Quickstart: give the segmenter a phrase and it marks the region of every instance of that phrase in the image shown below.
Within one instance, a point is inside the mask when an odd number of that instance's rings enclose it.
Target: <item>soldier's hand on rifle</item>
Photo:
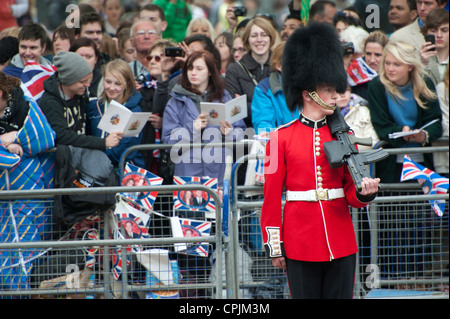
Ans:
[[[362,195],[369,195],[377,193],[379,189],[379,185],[380,179],[378,178],[369,178],[365,177],[362,179],[361,186],[361,190],[359,193]]]

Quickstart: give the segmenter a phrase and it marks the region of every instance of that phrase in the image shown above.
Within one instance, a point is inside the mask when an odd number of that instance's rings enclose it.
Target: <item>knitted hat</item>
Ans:
[[[73,52],[68,52],[62,51],[54,56],[53,61],[54,65],[57,67],[58,77],[61,83],[65,85],[71,85],[79,81],[85,77],[90,73],[93,73],[88,63],[82,56],[78,54]]]

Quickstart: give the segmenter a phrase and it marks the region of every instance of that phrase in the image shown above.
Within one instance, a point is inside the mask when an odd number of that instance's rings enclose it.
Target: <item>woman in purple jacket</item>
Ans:
[[[183,69],[179,84],[173,88],[170,99],[165,109],[163,117],[163,143],[170,144],[205,143],[211,143],[230,142],[242,139],[246,127],[242,119],[232,124],[227,121],[222,121],[220,126],[208,125],[208,114],[200,112],[200,102],[217,102],[224,103],[232,99],[229,93],[225,90],[223,80],[217,67],[213,56],[208,51],[199,51],[190,54]],[[219,147],[188,148],[174,145],[171,150],[171,158],[175,165],[175,176],[190,176],[218,178],[218,184],[222,184],[225,167],[225,155],[232,155],[232,150]]]

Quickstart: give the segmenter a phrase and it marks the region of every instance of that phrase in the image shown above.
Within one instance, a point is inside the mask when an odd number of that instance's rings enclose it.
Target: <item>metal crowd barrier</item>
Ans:
[[[100,194],[130,192],[145,192],[158,191],[157,200],[161,199],[159,208],[167,215],[173,214],[172,208],[167,206],[165,202],[170,202],[171,192],[183,190],[201,190],[209,193],[216,203],[214,233],[210,236],[201,236],[201,242],[208,244],[211,252],[208,259],[209,265],[198,265],[195,260],[192,269],[196,272],[203,272],[201,282],[196,282],[194,276],[190,276],[187,270],[179,275],[179,284],[163,285],[150,285],[146,277],[145,269],[141,274],[134,272],[126,262],[131,254],[126,250],[134,245],[169,248],[176,244],[187,244],[198,243],[199,238],[166,238],[159,233],[167,231],[167,225],[154,226],[156,235],[152,238],[126,239],[112,239],[104,238],[95,240],[60,240],[56,239],[26,242],[8,242],[0,243],[0,252],[19,253],[26,250],[37,251],[45,258],[49,252],[54,252],[56,256],[68,254],[65,258],[72,261],[86,258],[86,251],[102,249],[103,269],[97,269],[95,275],[95,285],[88,280],[92,274],[78,269],[78,264],[70,264],[70,269],[61,269],[61,265],[54,265],[55,273],[39,274],[39,279],[46,277],[44,288],[35,282],[32,288],[28,282],[12,289],[5,289],[2,281],[7,275],[7,267],[0,266],[0,298],[62,298],[66,296],[80,298],[96,295],[102,298],[144,298],[149,291],[162,291],[173,292],[179,290],[178,298],[220,298],[233,296],[227,289],[235,273],[227,261],[229,254],[228,244],[230,241],[228,236],[229,188],[225,182],[223,189],[223,208],[215,191],[207,187],[199,185],[173,185],[130,187],[96,187],[85,189],[56,189],[13,191],[8,190],[0,192],[0,203],[8,205],[16,200],[43,200],[51,211],[53,203],[52,197],[56,195],[67,195]],[[129,153],[140,150],[169,149],[173,145],[159,144],[146,144],[131,147],[123,153],[119,165],[119,176],[123,175],[126,157]],[[111,278],[113,271],[110,264],[111,255],[109,251],[115,247],[121,253],[116,257],[121,263],[121,278],[115,281]],[[248,143],[220,143],[176,144],[180,147],[245,147]],[[104,219],[101,224],[103,234],[109,234],[109,212],[105,211],[98,214]],[[73,290],[68,282],[75,277],[81,282],[81,287]],[[186,264],[192,263],[193,258],[187,258]],[[225,175],[230,176],[230,165]],[[48,233],[48,237],[54,236]]]
[[[200,298],[196,294],[200,291],[206,291],[206,297],[222,298],[223,235],[222,231],[215,231],[210,236],[194,237],[170,237],[127,239],[108,239],[108,235],[104,238],[89,240],[50,240],[0,243],[0,252],[20,253],[41,251],[42,258],[47,258],[51,261],[53,257],[50,253],[54,252],[57,260],[76,260],[65,265],[53,264],[44,269],[51,269],[64,268],[58,273],[40,273],[39,278],[49,278],[30,287],[29,281],[25,287],[19,285],[13,289],[5,289],[4,279],[8,274],[8,269],[0,265],[2,271],[0,275],[0,298],[84,298],[89,299],[94,297],[107,299],[114,298],[148,298],[148,292],[158,292],[157,298],[168,298],[174,295],[178,298]],[[214,282],[204,276],[198,283],[194,278],[183,278],[183,272],[179,273],[178,283],[166,285],[149,281],[147,271],[141,267],[139,272],[134,272],[126,262],[131,254],[127,249],[136,245],[144,247],[159,247],[169,248],[176,244],[195,245],[200,241],[214,248],[215,258],[215,278]],[[216,203],[215,212],[215,229],[222,229],[222,211],[219,198],[216,192],[210,188],[202,185],[162,185],[164,186],[107,187],[81,188],[16,191],[9,190],[0,192],[0,203],[12,203],[18,199],[33,200],[45,199],[52,205],[52,197],[56,195],[68,195],[99,194],[130,192],[152,192],[157,191],[161,194],[182,190],[201,190],[208,193]],[[95,267],[95,274],[78,269],[78,264],[82,264],[86,254],[91,249],[102,252],[100,257],[104,259],[101,267]],[[121,252],[116,256],[121,262],[121,278],[117,280],[112,279],[112,271],[110,263],[110,251],[114,248]],[[103,229],[104,234],[110,234],[108,218],[108,213],[103,212]],[[34,276],[33,272],[29,272],[27,281]],[[202,272],[212,272],[210,267]],[[39,269],[40,265],[34,265],[34,269]],[[168,275],[161,273],[162,277]]]
[[[222,205],[215,204],[215,233],[202,237],[200,241],[207,243],[215,253],[208,258],[210,265],[198,264],[196,260],[188,260],[184,262],[199,275],[200,281],[185,271],[176,283],[165,285],[148,282],[146,272],[135,259],[129,264],[122,262],[122,277],[117,280],[111,279],[113,272],[110,262],[112,248],[118,248],[118,261],[126,261],[133,254],[126,250],[134,245],[158,248],[170,248],[177,244],[198,243],[198,238],[167,237],[163,234],[165,225],[159,220],[154,228],[155,234],[145,239],[110,239],[105,235],[103,239],[79,240],[44,240],[40,241],[0,243],[0,251],[23,252],[29,250],[43,253],[54,252],[59,259],[84,259],[89,249],[101,251],[102,266],[95,269],[95,283],[90,282],[91,273],[65,268],[59,275],[47,274],[46,285],[12,289],[0,289],[0,298],[63,298],[67,297],[88,298],[145,298],[149,292],[158,292],[160,298],[169,297],[178,291],[177,298],[285,299],[290,297],[284,272],[272,266],[264,251],[259,223],[260,211],[263,201],[262,186],[251,186],[237,185],[237,170],[250,159],[264,159],[264,156],[246,155],[233,162],[229,159],[224,181]],[[400,298],[404,297],[435,298],[448,298],[448,195],[423,195],[415,184],[382,184],[382,189],[401,192],[396,196],[381,193],[366,210],[352,210],[355,230],[360,247],[354,294],[355,298]],[[169,199],[175,190],[199,189],[208,193],[218,204],[220,200],[214,190],[200,185],[164,185],[160,186],[121,187],[97,187],[86,189],[55,189],[0,192],[0,203],[9,203],[19,199],[48,201],[48,205],[52,205],[51,198],[56,195],[122,193],[158,191],[158,198]],[[169,149],[173,145],[154,144],[133,146],[123,154],[119,169],[122,175],[127,153],[138,150]],[[443,219],[433,216],[428,200],[445,199],[447,208]],[[437,152],[448,151],[448,147],[407,149],[408,152]],[[103,222],[101,226],[104,234],[109,234],[108,212],[102,212]],[[80,288],[68,288],[75,275],[79,276]],[[405,149],[385,149],[390,154],[402,153]],[[399,233],[399,229],[404,233],[403,237],[392,240],[389,236]],[[224,147],[223,143],[208,143],[212,147]],[[408,224],[412,216],[421,223]],[[249,144],[245,143],[229,143],[226,147]],[[189,147],[202,147],[206,144],[190,144]],[[411,236],[406,230],[416,229]],[[392,262],[392,251],[394,251],[396,260]],[[171,208],[163,213],[172,214]],[[71,256],[59,256],[65,252]],[[407,265],[412,259],[413,266]],[[395,222],[391,228],[390,220]]]

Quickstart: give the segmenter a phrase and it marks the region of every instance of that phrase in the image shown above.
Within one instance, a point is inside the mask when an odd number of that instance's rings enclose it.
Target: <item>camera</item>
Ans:
[[[176,47],[169,47],[165,48],[165,56],[168,57],[183,57],[184,55],[184,50],[183,52],[182,48]]]
[[[138,74],[140,75],[136,76],[135,80],[138,84],[142,84],[141,85],[145,83],[146,79],[145,75],[143,74]]]
[[[234,14],[237,16],[246,16],[247,12],[247,10],[245,6],[237,6],[233,7],[234,10]]]
[[[343,50],[343,55],[344,57],[352,54],[355,52],[354,46],[352,42],[343,42],[341,46],[342,46]]]

